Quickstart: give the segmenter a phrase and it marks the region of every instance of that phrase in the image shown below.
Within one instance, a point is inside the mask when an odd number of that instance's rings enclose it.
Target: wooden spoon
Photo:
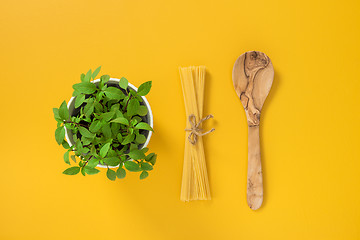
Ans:
[[[264,53],[256,51],[251,51],[243,54],[237,59],[234,65],[232,78],[235,90],[245,110],[248,124],[248,165],[247,188],[247,201],[250,208],[254,210],[258,209],[261,205],[263,200],[263,185],[260,152],[260,148],[259,129],[261,109],[272,85],[274,74],[274,70],[270,58]]]

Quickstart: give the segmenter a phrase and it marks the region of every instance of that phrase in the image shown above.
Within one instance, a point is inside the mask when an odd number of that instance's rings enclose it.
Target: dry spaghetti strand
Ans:
[[[202,120],[204,99],[205,73],[205,66],[200,66],[198,67],[193,67],[179,68],[180,76],[184,98],[186,114],[187,118],[184,156],[183,175],[182,180],[181,195],[180,199],[183,201],[200,200],[211,200],[207,170],[203,145],[203,141],[201,132],[201,121],[208,119],[209,116],[203,119]],[[193,142],[190,133],[197,137]],[[193,123],[189,120],[193,118]],[[213,129],[209,131],[210,133]]]

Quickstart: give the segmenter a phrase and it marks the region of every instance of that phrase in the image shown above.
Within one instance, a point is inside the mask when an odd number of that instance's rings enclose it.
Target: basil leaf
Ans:
[[[70,149],[70,145],[64,140],[62,143],[62,146],[66,149]]]
[[[82,83],[84,81],[85,75],[83,72],[80,77]]]
[[[130,145],[129,151],[132,151],[138,149],[138,144],[132,143]]]
[[[65,153],[63,157],[66,164],[71,165],[70,163],[69,156],[69,151],[65,152]]]
[[[141,169],[144,170],[148,171],[153,170],[152,164],[151,166],[149,163],[145,162],[144,161],[141,165]]]
[[[115,114],[118,109],[119,111],[120,105],[119,103],[118,103],[114,104],[113,104],[110,109],[111,112],[115,112]]]
[[[83,94],[79,95],[75,98],[75,108],[77,108],[81,106],[85,100],[85,95]]]
[[[71,167],[67,169],[63,172],[63,174],[70,175],[75,175],[79,173],[80,171],[80,167]]]
[[[111,130],[113,135],[116,136],[117,136],[117,135],[119,132],[120,128],[120,124],[116,123],[111,123]]]
[[[81,135],[88,138],[94,138],[95,136],[95,134],[90,132],[89,131],[89,130],[81,126],[78,127],[78,128]]]
[[[59,109],[59,117],[63,120],[68,120],[69,118],[69,112],[65,102],[64,100]]]
[[[75,144],[76,148],[76,151],[81,154],[82,153],[84,153],[83,146],[80,140],[78,139]],[[74,136],[76,136],[75,134]]]
[[[152,81],[147,81],[149,82],[146,82],[140,85],[138,89],[137,94],[141,96],[144,96],[148,94],[152,86]]]
[[[115,87],[108,87],[108,88],[104,90],[105,94],[109,99],[116,100],[120,100],[124,98],[125,96],[123,92],[119,89]]]
[[[65,137],[65,130],[64,126],[60,126],[62,127],[58,127],[55,131],[55,137],[56,141],[59,145],[62,144],[63,141]]]
[[[84,108],[84,112],[86,117],[90,117],[91,115],[92,113],[93,115],[94,109],[94,103],[95,102],[91,101],[87,103]]]
[[[152,163],[150,164],[155,165],[156,162],[157,154],[155,154],[154,157],[152,157],[149,161],[149,163]]]
[[[74,84],[73,87],[74,90],[77,91],[81,93],[87,94],[91,94],[95,92],[96,90],[97,89],[95,84],[88,82],[81,82],[83,83]],[[85,77],[86,79],[86,76]]]
[[[122,77],[120,80],[119,85],[121,88],[126,90],[128,86],[128,80],[126,78]]]
[[[108,124],[104,125],[102,128],[102,132],[107,139],[110,139],[112,135],[110,125]]]
[[[146,106],[142,105],[140,105],[137,111],[137,115],[144,116],[146,116],[148,112],[148,110]]]
[[[148,177],[149,173],[147,171],[143,171],[140,175],[140,180],[142,180]]]
[[[92,168],[96,167],[99,163],[99,160],[93,157],[93,158],[90,159],[87,164],[88,167]]]
[[[116,111],[115,109],[116,117],[123,117],[123,115],[121,111],[117,109]]]
[[[116,166],[120,164],[120,158],[118,157],[112,157],[108,158],[105,158],[104,160],[105,164],[109,165],[110,166]]]
[[[151,163],[153,165],[155,165],[157,156],[155,153],[150,153],[150,154],[146,156],[145,161]]]
[[[86,74],[84,78],[84,82],[90,82],[92,73],[91,68]]]
[[[93,139],[94,138],[88,138],[84,136],[83,137],[82,135],[81,140],[83,144],[83,145],[87,145],[91,143]]]
[[[98,120],[96,120],[92,122],[89,127],[89,130],[94,133],[98,132],[101,128],[102,126],[101,122]]]
[[[149,149],[150,148],[143,148],[139,150],[141,151],[145,154]]]
[[[144,122],[142,122],[138,123],[135,127],[135,129],[142,129],[146,130],[153,131],[153,130],[150,125]]]
[[[108,152],[110,147],[110,143],[106,143],[105,146],[104,144],[100,150],[100,156],[104,158]]]
[[[139,121],[138,120],[133,118],[132,120],[131,118],[130,125],[132,126],[136,125]]]
[[[114,181],[116,180],[116,175],[115,171],[112,170],[108,168],[107,172],[107,176],[109,180]]]
[[[139,134],[137,135],[136,136],[135,141],[140,144],[147,142],[146,141],[146,137],[144,135],[140,134]]]
[[[99,66],[92,74],[92,79],[96,79],[94,78],[97,76],[101,69],[101,66]]]
[[[138,112],[138,108],[140,107],[140,104],[138,100],[136,99],[131,99],[129,102],[128,106],[127,107],[127,113],[129,117],[133,116],[134,115]]]
[[[84,170],[88,175],[92,175],[96,174],[100,172],[98,169],[89,167],[90,166],[85,166],[84,169],[86,170]]]
[[[80,171],[83,176],[86,176],[85,169],[84,167],[81,167],[81,171]]]
[[[125,168],[130,171],[135,172],[140,171],[140,168],[138,164],[132,161],[126,161],[124,164]]]
[[[118,123],[129,126],[129,122],[126,118],[122,117],[119,117],[111,121],[112,122]]]
[[[104,83],[108,82],[110,80],[110,76],[108,75],[102,75],[100,78],[100,80]]]
[[[134,160],[144,159],[145,157],[144,153],[140,150],[136,149],[134,150],[133,150],[129,152],[129,156]]]
[[[53,108],[54,117],[57,122],[62,122],[62,120],[59,115],[59,109],[57,108]]]
[[[131,134],[127,135],[124,139],[121,144],[124,145],[128,144],[132,142],[134,140],[135,136],[134,134]]]
[[[100,115],[100,119],[104,119],[103,120],[108,122],[109,121],[112,119],[115,114],[114,112],[106,112]]]
[[[94,102],[94,106],[97,111],[99,112],[103,112],[104,110],[103,105],[98,102]],[[98,98],[97,96],[97,101],[100,101],[101,99],[100,94],[101,96],[101,91],[98,95],[100,96]]]
[[[124,170],[122,167],[119,167],[117,171],[116,172],[117,177],[120,179],[121,179],[125,178],[126,174],[125,168]]]

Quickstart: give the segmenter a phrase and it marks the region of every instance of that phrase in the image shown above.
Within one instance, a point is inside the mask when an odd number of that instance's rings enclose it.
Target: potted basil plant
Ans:
[[[100,71],[101,66],[93,72],[89,70],[86,74],[81,74],[81,82],[73,85],[74,93],[67,105],[65,101],[58,108],[54,108],[53,111],[57,126],[55,133],[55,138],[58,144],[63,146],[66,150],[63,158],[66,164],[71,165],[70,158],[75,165],[66,169],[63,173],[67,175],[75,175],[79,173],[85,176],[99,173],[99,168],[107,168],[107,178],[113,181],[117,178],[121,179],[125,177],[127,172],[140,172],[140,179],[146,178],[155,165],[157,154],[149,153],[147,147],[153,131],[153,118],[150,106],[145,96],[149,93],[152,85],[151,81],[141,84],[138,89],[128,82],[127,78],[116,79],[104,74],[100,79],[95,79]]]

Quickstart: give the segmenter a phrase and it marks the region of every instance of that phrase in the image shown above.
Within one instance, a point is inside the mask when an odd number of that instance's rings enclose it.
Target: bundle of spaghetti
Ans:
[[[183,175],[182,180],[181,195],[180,199],[183,201],[200,200],[210,200],[211,198],[206,164],[202,136],[193,134],[193,137],[191,131],[186,131],[184,156]],[[199,123],[203,116],[204,93],[205,79],[205,66],[199,66],[197,67],[193,67],[179,68],[182,87],[185,105],[186,115],[186,130],[190,130],[195,125],[191,123],[191,118],[194,118],[195,123]],[[191,142],[191,136],[195,141]]]

